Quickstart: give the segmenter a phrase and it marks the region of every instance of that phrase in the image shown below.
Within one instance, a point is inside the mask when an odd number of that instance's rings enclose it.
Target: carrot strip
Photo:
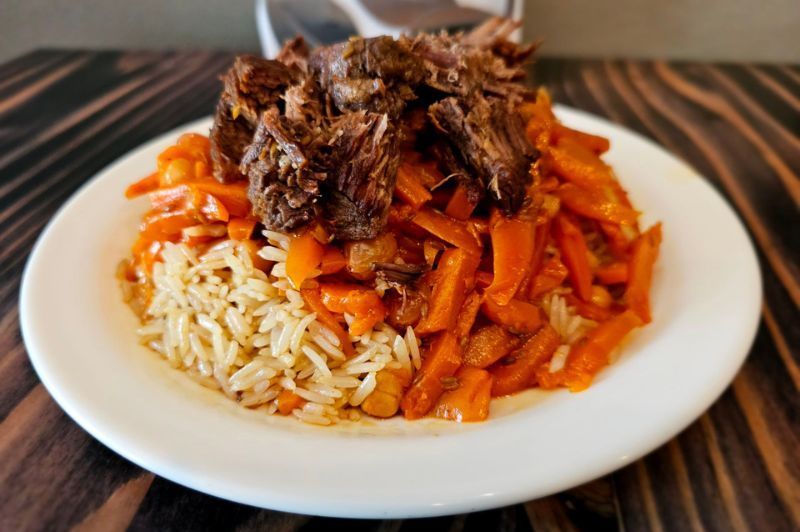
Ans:
[[[435,236],[455,246],[475,255],[480,255],[482,246],[479,240],[469,230],[466,223],[452,218],[438,211],[426,208],[422,208],[412,219],[413,223],[426,230]]]
[[[560,344],[560,338],[557,332],[549,324],[545,324],[535,335],[530,338],[517,350],[510,355],[511,362],[507,364],[500,363],[496,364],[489,370],[493,377],[492,393],[493,397],[508,395],[530,387],[534,384],[534,378],[537,370],[549,361],[553,354]]]
[[[579,315],[585,318],[596,321],[601,322],[608,320],[613,314],[612,309],[602,307],[592,302],[588,302],[581,299],[570,293],[562,295],[569,306],[574,306]]]
[[[548,367],[540,367],[536,374],[537,382],[542,388],[549,389],[561,386],[567,387],[574,392],[580,391],[588,387],[597,373],[609,363],[609,357],[611,353],[622,341],[629,332],[643,324],[642,320],[631,310],[626,310],[591,330],[580,344],[572,348],[564,368],[551,374]]]
[[[649,294],[652,278],[653,266],[658,256],[659,248],[662,238],[661,223],[655,225],[641,235],[634,244],[629,265],[629,282],[624,298],[629,308],[635,312],[644,323],[649,323],[651,318]]]
[[[478,271],[476,274],[476,285],[482,288],[486,288],[492,284],[494,277],[493,273],[482,271]]]
[[[261,257],[258,253],[262,246],[261,243],[251,239],[246,239],[241,241],[241,244],[244,245],[248,252],[255,268],[265,272],[270,269],[273,263]]]
[[[193,214],[182,211],[167,212],[151,211],[144,218],[140,228],[140,236],[146,239],[153,240],[170,240],[179,236],[183,229],[197,224],[198,220]]]
[[[454,378],[455,388],[444,392],[439,399],[433,411],[434,415],[439,418],[451,420],[457,422],[476,422],[485,420],[488,416],[492,385],[492,376],[486,370],[468,367],[463,367],[456,373]]]
[[[457,340],[453,333],[444,331],[438,335],[426,353],[421,366],[411,386],[403,396],[400,405],[406,419],[417,419],[428,413],[444,390],[442,379],[453,376],[461,364],[461,355]]]
[[[517,295],[524,299],[528,298],[533,299],[537,294],[533,294],[537,275],[540,273],[540,269],[543,267],[542,263],[550,232],[551,224],[551,220],[549,219],[542,224],[536,226],[534,238],[534,250],[528,275],[519,288]],[[564,278],[562,278],[556,286],[560,285]]]
[[[214,196],[221,201],[232,216],[239,217],[245,217],[250,215],[251,205],[247,195],[247,181],[226,184],[210,181],[198,181],[192,184],[200,190]]]
[[[546,159],[551,171],[563,179],[586,189],[596,189],[605,184],[611,182],[614,178],[609,167],[593,152],[582,145],[568,139],[564,139],[556,146],[551,146],[547,152]]]
[[[321,273],[324,275],[328,275],[336,273],[344,269],[347,264],[347,260],[341,251],[337,248],[330,246],[328,246],[322,256],[320,267]]]
[[[460,184],[455,189],[445,208],[445,214],[453,218],[464,221],[469,219],[469,218],[477,204],[470,200],[469,194],[466,187]]]
[[[151,192],[159,188],[160,183],[159,178],[159,172],[155,172],[128,186],[125,191],[125,196],[128,200]]]
[[[585,301],[589,301],[591,297],[592,273],[589,262],[587,245],[580,229],[565,215],[559,214],[555,220],[554,236],[569,274],[572,284],[579,297]]]
[[[492,283],[486,290],[485,294],[500,305],[507,305],[517,292],[521,284],[529,274],[535,250],[535,221],[516,218],[506,218],[499,214],[491,225],[490,232],[493,254],[493,265],[494,277]]]
[[[511,300],[508,305],[503,306],[499,305],[491,298],[485,297],[482,304],[481,309],[482,313],[490,320],[499,325],[503,326],[513,333],[522,334],[528,334],[533,333],[542,326],[543,320],[539,308],[529,303],[514,299]]]
[[[561,144],[566,139],[574,142],[586,148],[599,155],[609,150],[610,146],[609,140],[604,137],[583,132],[565,126],[561,124],[557,124],[554,129],[554,135],[557,144]]]
[[[305,288],[300,290],[302,296],[309,309],[317,315],[317,319],[324,326],[336,335],[340,342],[340,346],[345,355],[352,356],[355,352],[348,334],[343,328],[335,317],[326,307],[322,301],[319,288]]]
[[[533,280],[528,293],[528,297],[532,300],[562,285],[568,274],[568,270],[557,256],[552,258],[545,262],[537,276]]]
[[[324,252],[324,247],[318,242],[310,231],[307,231],[300,236],[292,238],[289,245],[286,262],[286,273],[294,288],[299,289],[305,280],[309,278],[318,267],[322,259]]]
[[[596,270],[595,275],[601,283],[606,285],[621,284],[628,282],[628,264],[625,262],[614,262],[600,267]]]
[[[637,212],[622,204],[611,201],[601,192],[587,190],[566,182],[555,192],[566,207],[578,214],[602,222],[608,222],[616,224],[628,224],[635,225],[637,221]]]
[[[255,220],[247,218],[231,218],[229,221],[227,226],[229,238],[233,240],[244,240],[249,239],[255,228],[257,222]]]
[[[277,396],[278,411],[285,416],[290,414],[294,409],[302,407],[302,406],[306,401],[296,394],[289,390],[282,390]]]
[[[417,209],[432,199],[431,193],[420,181],[417,175],[416,169],[409,163],[402,163],[397,170],[397,177],[395,191],[396,196],[406,203]]]
[[[212,221],[228,222],[230,217],[228,210],[221,201],[211,194],[201,193],[202,198],[200,208],[199,210],[207,221]]]
[[[348,313],[357,318],[350,324],[349,331],[352,336],[359,336],[370,330],[373,326],[382,321],[386,315],[386,309],[377,293],[373,290],[365,288],[359,285],[339,284],[325,284],[320,286],[321,301],[328,310],[337,313]]]
[[[476,319],[480,308],[482,296],[474,291],[467,296],[457,317],[454,331],[457,337],[462,344],[467,339]]]
[[[480,368],[485,368],[504,357],[519,345],[519,337],[515,336],[499,325],[494,324],[490,324],[476,330],[469,338],[463,356],[465,365]]]
[[[428,303],[428,312],[419,323],[415,329],[418,334],[427,334],[444,330],[453,330],[459,310],[466,297],[467,293],[474,287],[475,273],[480,258],[462,249],[452,248],[445,251],[439,261],[438,267],[435,271],[435,279],[431,296]]]

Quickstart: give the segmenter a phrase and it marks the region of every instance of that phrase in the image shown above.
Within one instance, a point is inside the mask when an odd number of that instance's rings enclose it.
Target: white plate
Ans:
[[[598,118],[561,106],[556,112],[568,126],[610,137],[612,148],[607,155],[647,225],[659,219],[664,222],[664,239],[652,290],[654,322],[631,337],[619,361],[602,372],[592,387],[581,393],[532,391],[493,403],[488,422],[464,425],[435,420],[378,422],[320,428],[243,409],[194,383],[136,342],[137,320],[123,303],[114,275],[117,262],[127,255],[147,200],[125,201],[124,187],[154,169],[156,155],[185,131],[207,132],[211,120],[200,120],[166,134],[127,155],[94,178],[65,205],[42,234],[27,264],[21,294],[21,326],[32,363],[51,395],[74,420],[108,447],[154,473],[195,489],[238,502],[285,511],[334,516],[393,518],[466,512],[505,505],[558,492],[618,469],[667,441],[705,411],[731,382],[749,350],[758,321],[762,285],[754,250],[739,220],[716,192],[688,166],[636,134]]]

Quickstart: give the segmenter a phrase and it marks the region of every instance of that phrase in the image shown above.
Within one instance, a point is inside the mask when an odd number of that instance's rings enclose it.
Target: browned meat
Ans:
[[[348,41],[316,49],[311,55],[309,62],[311,68],[317,75],[320,84],[328,93],[336,107],[343,112],[350,110],[364,110],[389,114],[396,118],[403,110],[407,101],[415,97],[413,89],[423,76],[422,64],[419,59],[410,53],[404,45],[387,36],[366,39],[358,37],[352,38]]]
[[[288,67],[297,69],[303,73],[308,73],[308,60],[310,51],[304,39],[300,35],[286,42],[283,47],[278,53],[275,59]]]
[[[328,178],[324,185],[322,207],[324,219],[336,238],[349,240],[358,240],[376,237],[385,227],[392,196],[394,190],[399,159],[399,135],[386,114],[369,113],[357,111],[340,116],[332,127],[329,144],[332,154],[329,164]]]
[[[217,106],[214,123],[210,135],[212,157],[214,174],[217,179],[224,182],[239,180],[245,177],[237,169],[242,156],[253,135],[261,111],[279,100],[282,92],[297,76],[285,65],[279,62],[267,60],[248,55],[236,57],[233,67],[223,77],[224,88]]]
[[[416,55],[422,59],[425,70],[424,83],[437,90],[454,95],[465,96],[477,91],[499,95],[516,100],[533,95],[530,90],[518,83],[526,75],[521,65],[533,51],[534,47],[521,47],[507,40],[507,36],[517,27],[513,22],[497,18],[488,21],[468,34],[420,34],[412,39],[403,37],[401,41]]]
[[[253,131],[249,124],[242,119],[236,119],[231,116],[229,108],[224,101],[220,100],[216,108],[214,122],[209,138],[211,146],[210,150],[213,163],[214,176],[221,182],[231,182],[244,178],[239,169],[239,164],[243,154],[252,139]]]
[[[447,179],[425,184],[432,189],[452,179],[465,186],[471,200],[478,204],[487,193],[508,213],[519,209],[529,180],[529,166],[537,154],[527,138],[515,105],[530,93],[520,82],[524,74],[522,64],[533,50],[511,43],[507,37],[518,25],[498,18],[467,34],[422,35],[395,40],[390,37],[360,38],[310,51],[301,37],[288,42],[273,61],[247,55],[238,57],[226,76],[210,137],[215,176],[223,182],[249,178],[249,195],[254,210],[267,228],[283,231],[295,230],[315,220],[326,225],[334,237],[344,240],[362,240],[376,237],[384,230],[394,189],[401,148],[433,155]],[[388,283],[393,276],[413,277],[412,272],[399,272],[388,268],[380,271]]]
[[[507,102],[497,98],[473,98],[468,105],[453,97],[446,98],[430,106],[429,112],[434,124],[448,136],[449,141],[473,176],[485,184],[493,198],[505,212],[512,213],[519,209],[524,199],[526,186],[531,182],[529,167],[537,152],[527,139],[521,117],[510,109]]]
[[[319,182],[324,180],[327,174],[316,159],[325,152],[319,148],[324,139],[316,135],[303,121],[294,121],[280,115],[277,107],[273,106],[263,113],[252,142],[242,157],[240,169],[251,179],[248,194],[253,207],[253,212],[260,217],[268,229],[283,231],[294,229],[311,221],[315,215],[314,205],[320,194]]]

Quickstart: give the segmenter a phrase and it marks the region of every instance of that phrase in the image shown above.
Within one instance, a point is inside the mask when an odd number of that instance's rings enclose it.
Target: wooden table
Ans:
[[[708,412],[676,438],[643,459],[607,477],[557,495],[511,507],[467,515],[410,521],[344,521],[280,513],[228,502],[181,487],[137,467],[99,444],[63,413],[36,378],[21,341],[18,319],[18,289],[26,258],[44,224],[82,183],[115,159],[154,136],[211,112],[219,89],[218,79],[233,57],[223,53],[188,53],[37,51],[0,66],[0,417],[0,530],[117,529],[236,529],[317,530],[339,525],[346,530],[416,530],[418,526],[445,530],[555,530],[582,529],[673,530],[714,529],[797,530],[800,526],[800,270],[797,265],[800,248],[800,68],[792,66],[683,64],[620,61],[540,60],[534,77],[549,87],[555,100],[608,118],[645,135],[692,164],[731,202],[748,228],[758,250],[764,276],[763,318],[750,356],[731,387]]]

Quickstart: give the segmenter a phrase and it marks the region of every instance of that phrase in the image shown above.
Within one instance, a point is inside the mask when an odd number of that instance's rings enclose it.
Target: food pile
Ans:
[[[610,148],[607,139],[567,128],[554,117],[548,92],[523,86],[524,64],[534,50],[508,41],[514,23],[495,18],[468,34],[359,38],[310,51],[300,37],[288,42],[275,60],[240,55],[226,76],[210,136],[186,134],[158,157],[157,171],[129,187],[127,197],[148,196],[151,204],[131,256],[119,270],[127,299],[142,319],[141,340],[197,380],[244,405],[322,425],[369,416],[384,418],[400,414],[411,420],[430,415],[457,421],[481,421],[488,416],[491,398],[533,388],[583,390],[609,362],[628,333],[650,321],[649,289],[661,238],[660,224],[641,232],[637,212],[601,155]]]

